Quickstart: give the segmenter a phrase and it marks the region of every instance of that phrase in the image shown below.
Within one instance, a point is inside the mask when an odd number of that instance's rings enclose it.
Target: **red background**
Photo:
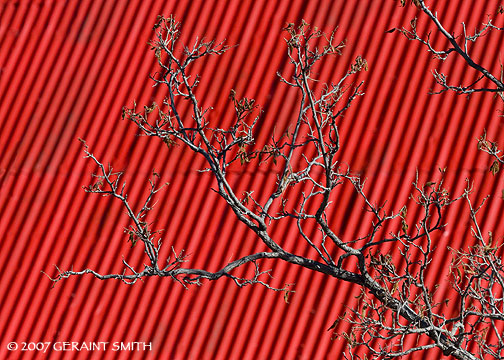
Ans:
[[[62,269],[92,268],[102,273],[122,272],[121,256],[138,268],[146,260],[139,247],[131,249],[122,230],[129,222],[118,202],[83,192],[95,167],[84,157],[77,137],[85,138],[95,156],[126,172],[127,189],[134,205],[138,206],[147,188],[147,180],[153,168],[171,185],[158,196],[158,205],[152,215],[157,227],[164,229],[165,254],[173,247],[191,254],[187,266],[217,270],[230,260],[264,248],[210,189],[214,182],[210,175],[195,172],[204,165],[202,159],[178,146],[169,151],[158,141],[136,136],[136,126],[120,118],[122,105],[145,105],[166,95],[165,89],[152,88],[148,75],[156,70],[154,56],[147,45],[157,14],[175,14],[182,22],[183,42],[192,42],[197,35],[240,45],[222,56],[210,58],[192,68],[203,77],[197,94],[204,105],[214,107],[209,119],[217,126],[231,122],[232,108],[228,98],[230,88],[257,101],[265,111],[259,123],[258,144],[266,142],[273,132],[284,132],[296,112],[296,93],[277,80],[276,71],[289,72],[282,31],[287,21],[297,23],[303,19],[327,31],[338,25],[338,39],[348,39],[343,56],[323,63],[317,76],[328,81],[338,80],[358,54],[367,59],[370,69],[357,77],[365,82],[365,95],[353,105],[339,126],[343,144],[338,158],[368,179],[366,188],[371,199],[396,211],[408,203],[416,168],[423,181],[439,178],[437,168],[447,166],[446,187],[454,195],[461,194],[468,176],[475,182],[474,200],[492,194],[479,216],[484,232],[491,230],[502,240],[502,172],[493,177],[488,171],[492,159],[476,149],[476,140],[486,128],[489,137],[504,144],[503,120],[497,111],[503,105],[490,94],[476,94],[468,98],[452,94],[428,95],[429,88],[437,89],[430,71],[435,68],[448,74],[451,83],[470,82],[477,75],[455,56],[440,64],[418,42],[410,42],[397,33],[384,33],[392,27],[405,26],[417,15],[422,34],[432,26],[414,7],[399,8],[398,1],[345,0],[317,1],[0,1],[0,358],[102,358],[245,359],[305,359],[340,358],[345,343],[325,331],[359,292],[356,288],[320,274],[277,262],[263,262],[262,269],[272,268],[272,286],[296,283],[289,305],[284,302],[283,295],[258,286],[239,289],[227,278],[187,290],[170,279],[149,279],[129,287],[117,281],[100,281],[88,276],[68,279],[53,285],[40,271],[55,275],[54,263]],[[426,280],[440,283],[439,298],[452,297],[446,276],[450,255],[447,246],[462,248],[470,244],[467,207],[459,202],[446,213],[447,230],[436,237],[437,252]],[[6,345],[12,341],[152,341],[152,352],[7,352]],[[502,27],[502,15],[496,15],[500,1],[429,1],[449,31],[461,32],[461,20],[472,30],[491,14]],[[349,187],[343,187],[334,197],[330,214],[332,227],[344,239],[353,239],[366,232],[370,219]],[[276,181],[270,164],[259,168],[235,167],[230,183],[241,191],[253,189],[259,198],[266,196]],[[495,31],[470,48],[473,58],[498,75],[504,37]],[[289,222],[280,222],[271,233],[286,249],[307,256],[314,256]],[[299,198],[301,188],[291,188],[288,195],[293,202]],[[446,42],[434,31],[432,42],[441,47]],[[251,267],[245,267],[236,273],[250,276]],[[345,330],[345,322],[337,330]]]

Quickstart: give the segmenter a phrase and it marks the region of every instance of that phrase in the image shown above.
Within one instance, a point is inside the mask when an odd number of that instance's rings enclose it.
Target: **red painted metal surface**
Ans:
[[[54,273],[53,263],[64,269],[93,268],[103,273],[122,271],[121,256],[139,267],[144,260],[142,252],[126,243],[122,230],[128,221],[118,202],[85,194],[81,187],[88,184],[93,165],[84,158],[77,136],[86,139],[95,155],[125,172],[130,199],[141,199],[153,167],[171,184],[161,195],[152,217],[159,228],[164,228],[165,256],[171,247],[191,253],[188,266],[217,270],[227,261],[264,248],[209,188],[215,184],[209,175],[195,172],[203,165],[202,159],[177,147],[168,151],[159,142],[136,136],[134,125],[120,119],[122,105],[146,104],[165,95],[165,90],[152,87],[147,75],[157,68],[147,45],[157,15],[174,13],[183,23],[182,41],[189,42],[199,35],[240,45],[222,57],[208,59],[193,68],[203,79],[197,93],[204,105],[214,107],[209,119],[220,126],[231,121],[232,109],[227,97],[233,87],[239,95],[255,98],[265,111],[259,125],[258,143],[265,143],[273,131],[280,133],[287,128],[296,109],[296,93],[277,81],[276,71],[289,72],[281,28],[288,22],[300,23],[301,18],[326,30],[339,25],[338,36],[348,41],[343,57],[323,63],[318,78],[332,80],[343,74],[357,54],[367,59],[370,69],[357,77],[365,81],[365,96],[352,106],[340,126],[342,145],[339,159],[367,178],[369,198],[379,203],[388,200],[388,206],[396,211],[408,203],[416,168],[423,180],[437,178],[437,168],[447,166],[446,187],[454,194],[461,194],[467,176],[475,181],[475,200],[494,193],[480,215],[483,229],[503,237],[503,176],[488,173],[490,158],[476,149],[476,139],[486,128],[490,138],[504,143],[503,122],[497,112],[501,104],[490,95],[480,94],[467,99],[450,94],[432,96],[427,93],[435,84],[430,72],[434,67],[449,74],[453,83],[475,79],[475,74],[456,58],[440,64],[418,44],[385,30],[406,24],[419,15],[419,30],[427,31],[425,18],[412,7],[400,8],[398,2],[362,0],[308,1],[21,1],[2,0],[0,4],[0,358],[48,358],[295,359],[341,358],[344,342],[332,339],[326,330],[358,293],[356,288],[310,271],[275,262],[264,262],[263,268],[272,267],[272,285],[295,283],[295,293],[287,306],[282,295],[257,286],[240,289],[226,279],[188,290],[168,279],[149,279],[130,287],[115,281],[100,282],[90,276],[68,279],[53,286],[39,271]],[[451,297],[446,267],[450,257],[447,245],[455,248],[470,245],[467,210],[461,202],[447,212],[448,229],[436,238],[438,249],[427,278],[440,283],[439,298]],[[335,193],[330,224],[341,237],[349,239],[365,233],[370,219],[348,186]],[[151,342],[152,351],[86,351],[8,352],[6,346],[10,341],[23,342]],[[433,1],[447,29],[460,31],[461,20],[472,29],[498,10],[499,1]],[[236,168],[230,182],[240,190],[254,190],[259,198],[267,196],[275,180],[270,164],[257,169]],[[503,35],[496,32],[484,38],[472,48],[473,57],[498,74]],[[275,226],[272,233],[286,249],[314,257],[306,244],[296,237],[292,223],[287,221]],[[301,189],[288,189],[291,202],[299,198]],[[433,42],[441,46],[444,40],[434,32]],[[245,276],[250,267],[237,272]]]

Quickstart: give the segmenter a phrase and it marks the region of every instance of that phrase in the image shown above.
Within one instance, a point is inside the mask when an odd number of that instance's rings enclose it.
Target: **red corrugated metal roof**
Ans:
[[[343,147],[338,157],[366,178],[369,197],[397,211],[408,199],[417,167],[423,180],[437,177],[437,168],[447,166],[446,186],[455,195],[463,190],[466,176],[476,181],[475,199],[494,193],[481,213],[482,229],[503,235],[502,172],[494,177],[487,171],[491,158],[476,150],[476,139],[486,128],[490,138],[504,143],[503,121],[496,111],[502,105],[490,95],[477,94],[468,99],[451,94],[427,95],[435,83],[429,72],[436,67],[449,75],[454,83],[476,78],[463,62],[454,58],[440,64],[421,45],[385,30],[406,24],[419,15],[419,31],[425,31],[427,22],[413,7],[401,8],[393,1],[350,0],[321,1],[0,1],[0,232],[2,236],[0,256],[0,358],[102,358],[245,359],[307,359],[340,358],[345,344],[325,331],[358,293],[358,289],[325,276],[279,262],[264,262],[262,267],[274,270],[272,284],[297,283],[290,305],[285,303],[282,295],[257,286],[240,289],[226,279],[187,290],[168,279],[150,279],[130,287],[116,281],[101,282],[89,276],[64,280],[54,287],[39,271],[54,272],[53,263],[64,269],[93,268],[103,273],[122,271],[121,257],[138,266],[144,261],[143,252],[126,244],[122,230],[128,219],[117,202],[84,193],[81,187],[88,184],[93,165],[84,159],[78,137],[85,138],[96,156],[125,171],[131,200],[141,198],[153,167],[171,184],[161,195],[152,216],[159,228],[164,228],[165,256],[171,247],[191,253],[190,266],[217,270],[227,261],[264,248],[209,188],[214,184],[210,175],[195,172],[204,165],[202,159],[178,146],[168,151],[160,142],[136,136],[135,127],[120,117],[122,105],[143,104],[163,97],[167,90],[154,88],[147,76],[157,68],[147,45],[157,14],[174,14],[182,20],[182,41],[189,42],[199,35],[240,45],[223,56],[210,58],[193,67],[203,78],[197,93],[204,106],[214,106],[209,119],[217,124],[227,124],[233,111],[227,98],[231,87],[240,95],[255,98],[265,111],[259,124],[258,143],[265,143],[274,130],[279,134],[287,128],[296,106],[296,92],[279,82],[275,71],[290,72],[281,29],[287,23],[305,20],[326,30],[339,25],[338,38],[349,40],[343,56],[323,63],[318,78],[332,80],[343,74],[358,54],[368,60],[370,70],[357,76],[365,82],[365,96],[351,107],[340,127]],[[445,279],[449,247],[462,247],[470,243],[467,209],[461,203],[451,207],[445,216],[450,227],[436,238],[438,250],[427,279],[441,282],[440,297],[449,296],[449,286]],[[152,342],[152,352],[8,352],[5,345],[11,341],[139,341]],[[336,192],[330,223],[343,238],[354,238],[365,232],[370,219],[348,185]],[[432,1],[447,29],[458,31],[463,20],[470,30],[497,11],[499,1]],[[237,189],[252,190],[263,199],[275,180],[271,165],[248,169],[236,167],[230,181]],[[503,35],[492,32],[474,46],[474,58],[498,74]],[[312,253],[297,237],[291,222],[277,224],[272,233],[286,249],[307,255]],[[292,203],[300,194],[301,189],[288,189]],[[445,40],[433,32],[433,43],[442,45]]]

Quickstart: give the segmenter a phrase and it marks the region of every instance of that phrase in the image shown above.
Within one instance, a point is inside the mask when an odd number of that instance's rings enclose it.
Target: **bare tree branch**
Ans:
[[[444,28],[436,12],[432,12],[424,0],[415,0],[411,2],[425,14],[435,25],[437,29],[448,41],[450,45],[443,49],[435,49],[430,40],[431,35],[430,31],[425,38],[421,37],[417,31],[417,17],[410,22],[411,29],[401,28],[393,28],[387,32],[392,32],[396,30],[401,33],[410,40],[418,41],[427,47],[428,51],[432,53],[434,57],[443,61],[447,59],[451,54],[458,54],[466,63],[470,67],[476,70],[480,75],[473,83],[465,85],[455,85],[449,84],[446,75],[434,69],[433,74],[436,82],[441,86],[441,90],[432,93],[439,94],[448,91],[453,91],[458,94],[469,95],[476,92],[489,92],[496,93],[504,100],[503,94],[504,88],[504,80],[502,73],[498,76],[493,75],[489,70],[477,62],[470,56],[469,43],[474,43],[478,40],[486,35],[493,30],[500,31],[504,29],[496,26],[492,23],[492,19],[488,16],[487,21],[482,24],[480,29],[471,34],[467,32],[465,23],[462,23],[462,33],[457,36]],[[495,87],[477,87],[476,85],[483,79],[489,80]],[[405,7],[406,1],[402,0],[401,3]]]
[[[207,117],[212,108],[203,109],[195,93],[200,77],[191,73],[189,65],[206,57],[223,55],[232,48],[223,42],[196,39],[192,46],[179,45],[180,25],[173,17],[160,16],[154,27],[155,37],[151,43],[160,70],[151,76],[155,86],[166,86],[168,94],[161,104],[152,103],[141,110],[124,108],[123,117],[132,121],[145,136],[158,138],[169,147],[180,146],[203,157],[206,164],[201,171],[211,173],[217,184],[215,191],[229,206],[238,220],[255,233],[257,242],[266,246],[268,251],[249,254],[224,264],[218,272],[183,267],[189,258],[183,250],[165,259],[159,257],[162,244],[160,233],[146,219],[156,195],[160,176],[154,170],[149,185],[149,192],[140,209],[134,210],[128,200],[125,183],[120,181],[122,173],[102,164],[89,150],[88,145],[82,140],[85,156],[94,161],[98,168],[94,183],[83,188],[87,192],[110,196],[120,201],[132,223],[125,231],[132,246],[140,244],[149,261],[137,270],[123,259],[124,271],[119,274],[101,274],[92,269],[62,271],[57,267],[57,275],[49,278],[55,282],[74,276],[90,274],[101,280],[116,279],[128,284],[154,276],[171,278],[185,287],[202,284],[203,280],[231,279],[239,288],[254,283],[285,294],[286,301],[291,291],[289,283],[281,288],[272,287],[267,280],[271,275],[269,270],[260,270],[260,260],[275,259],[361,286],[360,307],[349,310],[349,316],[343,318],[353,326],[350,332],[337,333],[337,321],[328,329],[348,341],[350,358],[361,358],[351,350],[359,345],[367,350],[366,358],[396,358],[435,348],[457,359],[502,358],[504,349],[502,320],[504,320],[503,270],[500,249],[491,236],[482,234],[476,216],[482,205],[474,207],[470,199],[471,189],[469,185],[461,196],[452,199],[444,185],[444,168],[435,181],[420,182],[418,172],[412,187],[414,204],[421,214],[418,220],[412,221],[406,205],[396,212],[382,204],[374,204],[365,192],[365,181],[340,162],[338,156],[340,146],[339,124],[348,108],[363,94],[364,83],[355,79],[358,73],[369,68],[366,60],[358,55],[347,71],[336,81],[324,84],[315,78],[314,66],[324,58],[341,54],[346,42],[336,42],[336,30],[325,33],[303,21],[298,25],[289,23],[285,26],[287,54],[292,70],[289,76],[278,74],[280,82],[299,92],[299,106],[288,130],[278,137],[273,134],[268,144],[256,144],[254,129],[262,113],[254,99],[240,98],[234,89],[230,91],[229,100],[234,109],[234,121],[228,128],[220,128],[210,123]],[[467,201],[477,245],[468,249],[453,249],[454,259],[451,266],[452,284],[458,297],[455,316],[446,316],[445,307],[450,300],[436,301],[437,284],[428,284],[425,279],[434,255],[433,234],[444,229],[443,217],[446,207],[459,200]],[[411,24],[411,30],[399,29],[408,39],[420,41],[438,58],[444,59],[456,52],[482,76],[467,86],[449,86],[444,75],[435,73],[436,80],[444,89],[469,94],[479,91],[501,92],[504,88],[502,82],[470,58],[468,45],[492,30],[501,30],[488,21],[481,30],[469,35],[463,25],[463,41],[448,33],[422,0],[413,0],[414,4],[426,14],[451,44],[447,49],[434,49],[428,36],[425,40],[417,35],[415,19]],[[332,205],[334,190],[345,183],[350,183],[372,218],[370,232],[356,239],[344,237],[332,226],[328,212]],[[255,199],[253,189],[238,195],[226,176],[232,163],[244,166],[260,165],[269,160],[276,166],[276,181],[269,188],[274,189],[263,199]],[[272,237],[271,224],[281,221],[294,221],[298,232],[295,238],[313,250],[310,256],[291,253],[280,246],[281,239]],[[495,157],[498,165],[504,160],[495,144],[487,141],[486,135],[479,140],[480,148]],[[303,186],[301,198],[293,205],[287,204],[286,189],[290,186]],[[233,270],[250,263],[255,271],[247,277],[233,276]],[[398,263],[383,247],[390,243],[400,254]],[[491,89],[474,87],[484,78],[496,85]],[[190,114],[182,118],[181,103],[189,105]],[[316,235],[305,230],[314,226],[319,230]],[[496,341],[492,343],[485,339],[491,333]]]

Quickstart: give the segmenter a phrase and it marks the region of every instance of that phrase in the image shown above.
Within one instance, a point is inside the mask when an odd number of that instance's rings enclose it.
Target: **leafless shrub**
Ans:
[[[242,98],[232,89],[228,97],[234,109],[234,122],[227,128],[215,128],[207,118],[210,108],[202,108],[194,92],[201,79],[190,71],[190,64],[208,56],[221,56],[232,48],[224,43],[198,39],[189,47],[179,45],[180,25],[173,16],[160,17],[154,26],[155,37],[151,43],[160,70],[151,76],[155,86],[166,86],[168,95],[161,104],[153,103],[140,109],[124,108],[123,117],[135,123],[143,135],[160,139],[169,148],[176,144],[205,158],[206,167],[200,171],[212,173],[218,186],[214,189],[233,211],[239,221],[253,231],[268,250],[251,254],[225,264],[216,272],[185,267],[189,259],[183,250],[166,259],[160,259],[161,233],[145,220],[157,192],[161,190],[159,175],[153,171],[148,194],[140,210],[131,209],[120,172],[114,172],[93,155],[83,140],[84,152],[98,167],[94,182],[83,189],[88,192],[114,197],[122,203],[133,224],[124,230],[132,246],[142,246],[148,260],[142,269],[136,269],[123,260],[125,271],[119,274],[102,274],[90,269],[79,271],[57,271],[54,282],[73,276],[91,274],[99,279],[118,279],[129,284],[150,276],[169,277],[186,287],[206,279],[231,278],[239,287],[257,283],[273,290],[285,292],[286,302],[292,290],[288,284],[282,288],[273,288],[267,282],[269,271],[260,270],[260,260],[276,259],[352,283],[361,288],[359,307],[350,310],[330,327],[335,336],[348,340],[350,358],[362,358],[351,350],[358,346],[367,350],[366,358],[390,358],[406,356],[414,352],[435,348],[458,359],[503,358],[503,273],[501,245],[490,235],[481,234],[476,215],[483,204],[474,207],[470,199],[471,190],[470,182],[461,196],[452,198],[443,184],[445,169],[440,169],[439,180],[421,183],[417,174],[411,195],[422,214],[416,224],[410,220],[406,206],[395,212],[370,201],[365,192],[365,180],[340,163],[336,156],[341,147],[338,124],[347,109],[362,95],[363,82],[350,82],[354,75],[368,67],[366,60],[359,56],[341,78],[317,90],[313,67],[324,58],[341,54],[346,43],[335,41],[335,31],[327,34],[303,21],[300,25],[289,24],[284,28],[287,54],[292,68],[291,76],[278,75],[279,80],[299,93],[299,107],[290,131],[264,145],[255,144],[254,130],[260,116],[254,99]],[[426,284],[425,278],[434,254],[432,234],[444,228],[443,215],[446,207],[459,200],[467,201],[475,244],[467,249],[454,249],[450,271],[453,287],[459,298],[451,303],[454,315],[449,317],[443,312],[448,301],[436,301],[434,297],[438,284]],[[467,35],[464,25],[462,40],[447,32],[422,0],[414,0],[414,4],[426,14],[452,45],[446,49],[434,49],[428,37],[423,40],[416,32],[416,20],[411,22],[411,30],[395,29],[411,40],[421,41],[437,58],[444,59],[457,53],[482,75],[475,83],[462,86],[449,85],[444,74],[434,72],[435,79],[442,88],[441,92],[451,90],[461,94],[486,91],[502,95],[503,83],[470,58],[467,43],[476,40],[490,30],[498,30],[490,20],[474,35]],[[370,233],[357,239],[343,239],[332,230],[327,214],[334,190],[345,183],[350,183],[373,217]],[[240,196],[228,181],[227,172],[232,163],[248,167],[252,161],[273,163],[279,168],[274,189],[264,202],[255,198],[252,190]],[[291,220],[297,225],[298,238],[315,251],[316,256],[311,258],[286,251],[271,234],[271,224],[284,220]],[[283,195],[288,186],[303,186],[305,190],[298,204],[287,206]],[[479,141],[480,148],[495,157],[498,165],[503,161],[497,146],[483,137]],[[233,275],[233,270],[247,263],[254,263],[254,273],[245,279]],[[394,258],[381,250],[386,243],[394,244],[400,255]],[[336,333],[339,320],[351,322],[351,332]],[[191,116],[182,117],[179,109],[182,102],[190,104]],[[321,234],[315,238],[304,229],[314,222]],[[476,87],[483,78],[491,80],[495,88]],[[396,229],[388,233],[383,229]]]

